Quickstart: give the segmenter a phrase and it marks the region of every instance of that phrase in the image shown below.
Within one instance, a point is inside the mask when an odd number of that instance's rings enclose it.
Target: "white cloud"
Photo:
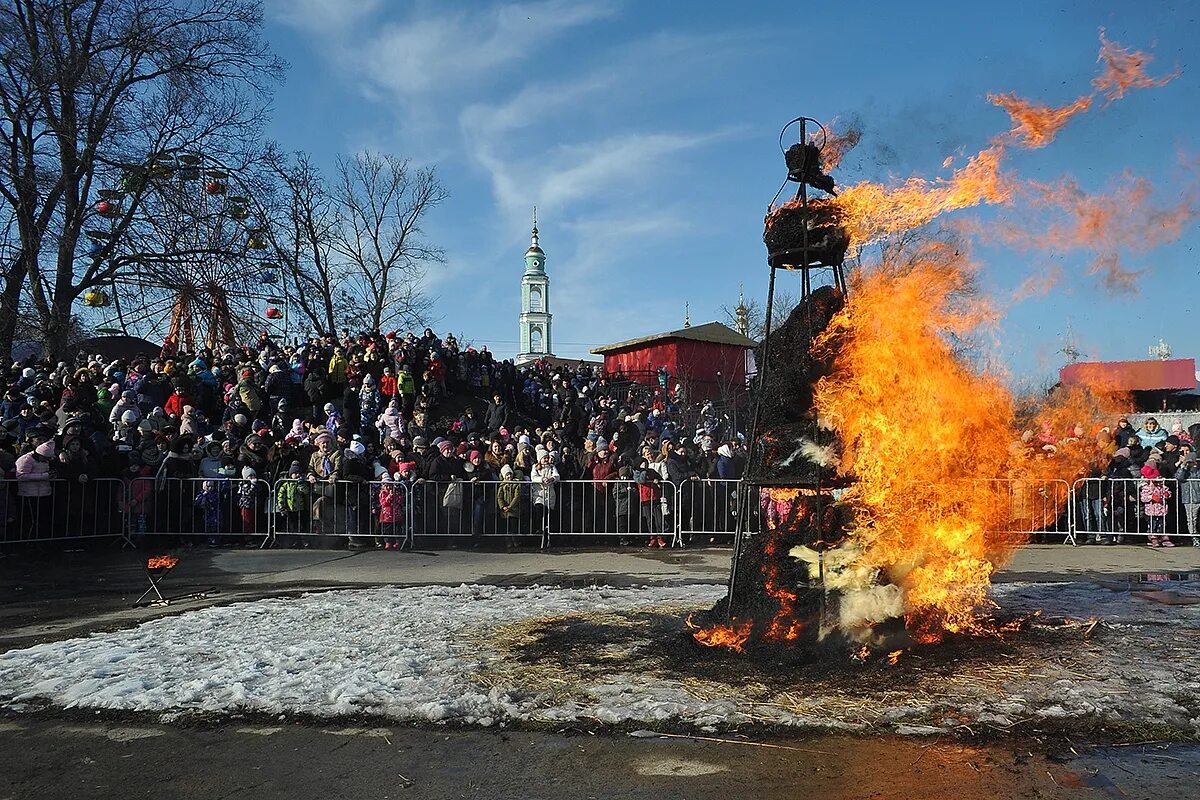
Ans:
[[[268,16],[296,29],[324,36],[341,34],[353,28],[380,8],[381,0],[267,0],[266,9]]]
[[[445,91],[494,77],[502,68],[533,57],[544,45],[566,31],[607,17],[614,13],[614,5],[600,0],[542,0],[538,2],[495,6],[490,11],[421,17],[406,22],[383,25],[376,36],[356,46],[353,59],[360,71],[377,85],[403,96]]]

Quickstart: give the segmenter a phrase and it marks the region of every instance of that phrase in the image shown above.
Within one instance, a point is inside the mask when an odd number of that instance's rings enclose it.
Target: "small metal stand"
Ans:
[[[147,559],[145,566],[145,570],[150,586],[133,604],[133,608],[150,607],[161,607],[168,606],[175,602],[186,600],[203,599],[220,592],[214,587],[200,591],[171,596],[164,596],[160,588],[162,583],[166,577],[178,564],[179,558],[171,556],[157,556]],[[155,596],[147,602],[146,598],[151,595]]]

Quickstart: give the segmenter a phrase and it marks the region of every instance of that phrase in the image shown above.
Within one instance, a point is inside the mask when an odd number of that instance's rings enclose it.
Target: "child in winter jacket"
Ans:
[[[404,477],[399,471],[393,476],[385,472],[381,477],[378,495],[378,519],[380,535],[383,539],[383,549],[400,550],[406,537],[405,514],[406,491],[402,483]]]
[[[638,489],[641,516],[644,530],[651,534],[646,546],[662,548],[667,547],[666,539],[660,535],[662,531],[660,503],[662,496],[660,482],[661,476],[644,460],[637,470],[633,473]]]
[[[207,546],[216,548],[220,545],[219,535],[222,528],[222,510],[221,495],[216,481],[206,479],[202,484],[201,490],[194,499],[194,506],[201,511],[204,529],[207,536]]]
[[[258,516],[260,508],[260,484],[258,483],[256,471],[250,467],[244,467],[242,474],[243,479],[238,484],[236,492],[243,532],[247,534],[258,533]]]
[[[1174,547],[1174,544],[1164,530],[1165,519],[1168,513],[1167,503],[1173,494],[1161,479],[1160,473],[1156,467],[1148,463],[1142,468],[1141,473],[1144,479],[1139,488],[1139,497],[1143,505],[1143,512],[1148,519],[1149,547]]]
[[[500,475],[501,481],[496,490],[496,500],[500,515],[500,520],[506,534],[506,547],[512,550],[516,545],[516,539],[515,534],[519,531],[522,483],[511,465],[503,464],[500,469]]]
[[[127,499],[124,510],[129,519],[130,533],[136,543],[140,543],[140,539],[148,532],[148,511],[149,501],[154,492],[154,471],[150,466],[143,464],[130,466],[126,494]]]
[[[276,492],[277,529],[284,534],[280,539],[280,546],[296,548],[303,545],[301,537],[287,534],[305,532],[304,525],[309,506],[310,485],[302,478],[302,469],[299,462],[292,462],[287,479],[279,481]]]

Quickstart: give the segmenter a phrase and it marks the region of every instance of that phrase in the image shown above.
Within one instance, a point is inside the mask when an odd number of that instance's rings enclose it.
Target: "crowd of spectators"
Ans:
[[[6,388],[0,403],[0,473],[10,480],[0,497],[3,541],[47,537],[115,516],[136,543],[148,534],[171,532],[190,542],[219,546],[262,541],[268,513],[275,515],[276,545],[293,546],[348,541],[350,547],[398,547],[415,525],[417,533],[502,534],[515,547],[523,536],[597,532],[646,536],[638,541],[664,547],[681,521],[668,518],[677,505],[663,486],[698,485],[697,478],[739,478],[744,459],[742,439],[710,402],[687,406],[663,369],[653,387],[640,387],[582,362],[570,368],[537,361],[520,366],[426,329],[423,333],[326,336],[288,344],[264,335],[255,345],[110,360],[84,353],[75,364],[27,360],[0,374]],[[681,503],[687,515],[714,512],[695,487]]]
[[[1076,528],[1086,534],[1086,543],[1116,545],[1135,533],[1140,543],[1142,535],[1149,547],[1170,547],[1187,543],[1200,548],[1200,462],[1197,458],[1196,438],[1200,436],[1200,423],[1185,429],[1181,421],[1172,422],[1169,430],[1164,429],[1155,417],[1148,417],[1141,428],[1134,428],[1127,417],[1121,417],[1113,428],[1104,427],[1098,434],[1100,456],[1080,478],[1084,479],[1076,494]]]

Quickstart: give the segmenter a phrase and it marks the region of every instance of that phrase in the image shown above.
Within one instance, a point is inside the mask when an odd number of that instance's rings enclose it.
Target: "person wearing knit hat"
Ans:
[[[378,491],[377,500],[377,521],[383,548],[389,550],[401,549],[405,531],[404,510],[406,495],[405,488],[393,482],[393,476],[384,471]],[[397,473],[396,481],[403,481],[402,477]]]
[[[55,454],[54,442],[50,440],[40,444],[31,451],[17,458],[14,465],[17,484],[17,494],[21,504],[22,514],[26,520],[34,520],[36,524],[48,524],[52,515],[47,513],[52,491],[50,464]],[[50,531],[39,530],[38,535]]]
[[[522,485],[513,467],[506,463],[499,470],[500,483],[496,488],[496,502],[499,512],[499,523],[506,535],[506,549],[511,552],[517,547],[516,533],[520,531],[520,514]]]
[[[1169,536],[1165,535],[1165,522],[1168,511],[1168,503],[1172,495],[1170,488],[1160,479],[1160,472],[1153,462],[1149,462],[1141,468],[1141,474],[1144,479],[1139,488],[1139,496],[1148,525],[1149,547],[1174,547]]]
[[[257,472],[253,467],[244,466],[242,470],[242,480],[236,486],[236,500],[240,513],[243,534],[256,535],[259,531],[258,516],[265,506],[262,496],[264,486],[257,481]]]

